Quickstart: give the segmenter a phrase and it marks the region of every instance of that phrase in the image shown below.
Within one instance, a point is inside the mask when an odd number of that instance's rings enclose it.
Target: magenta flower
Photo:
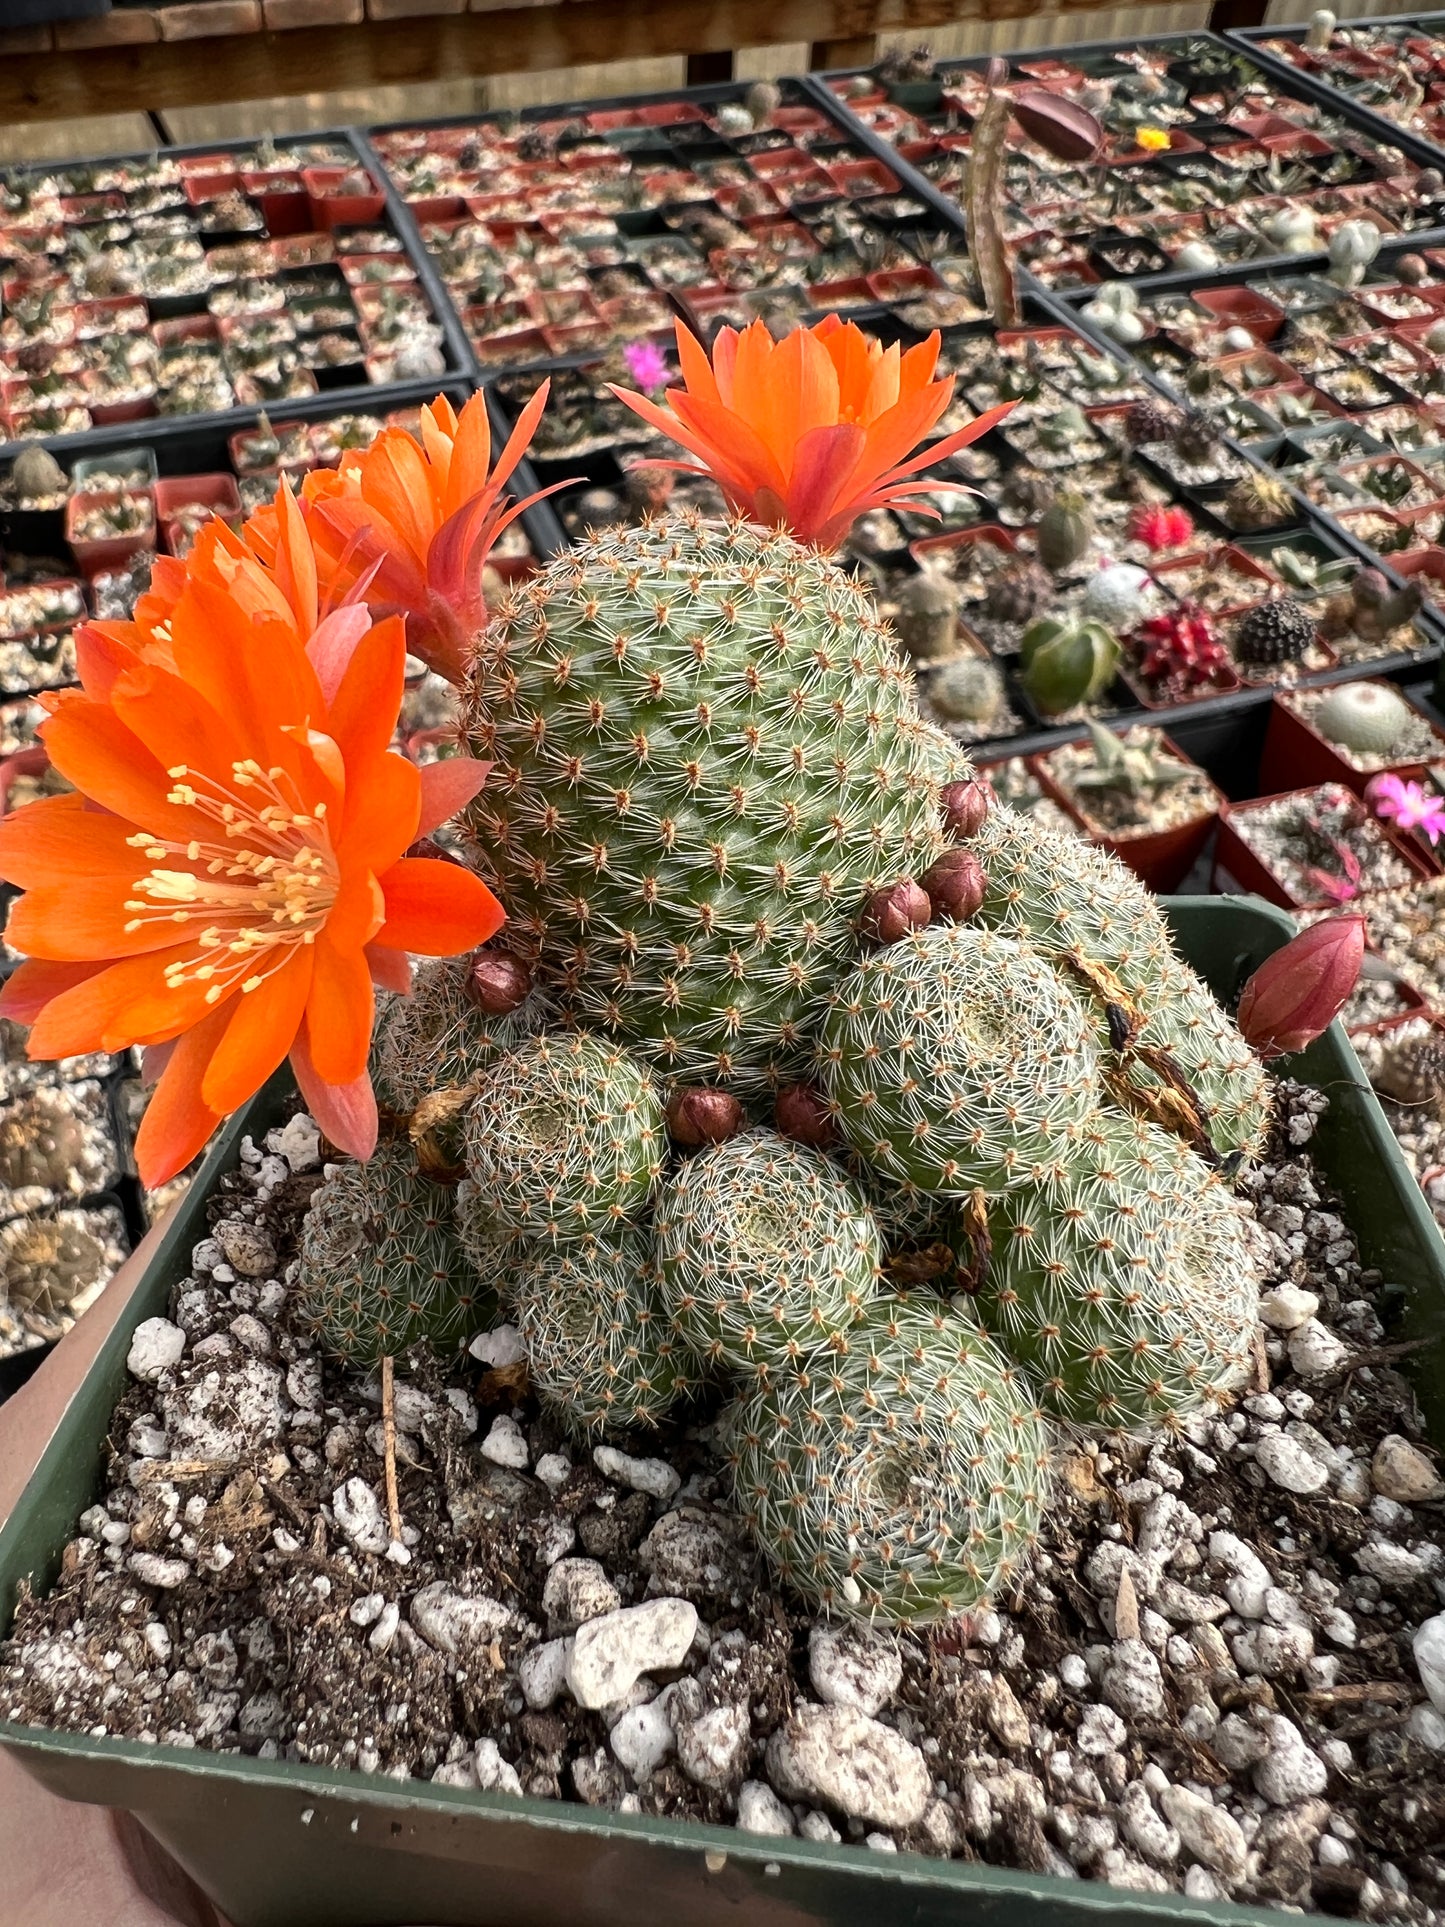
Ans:
[[[1402,779],[1390,772],[1374,777],[1366,787],[1365,796],[1377,815],[1392,822],[1401,831],[1421,830],[1433,845],[1445,835],[1445,799],[1416,782]]]
[[[623,350],[623,357],[633,380],[645,393],[654,393],[665,387],[669,379],[669,371],[665,354],[655,343],[646,340],[627,343]]]

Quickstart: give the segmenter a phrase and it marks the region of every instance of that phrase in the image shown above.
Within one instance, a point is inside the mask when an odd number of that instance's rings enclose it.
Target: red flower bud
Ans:
[[[965,840],[976,835],[983,826],[994,798],[992,787],[986,778],[978,777],[971,780],[952,783],[944,788],[940,796],[945,826],[952,835]]]
[[[1324,919],[1308,928],[1267,959],[1246,982],[1238,1010],[1239,1028],[1252,1049],[1265,1060],[1301,1050],[1324,1032],[1343,1007],[1358,980],[1364,949],[1364,922],[1357,916]]]
[[[779,1133],[802,1144],[818,1148],[826,1147],[836,1139],[837,1130],[826,1100],[817,1088],[808,1084],[793,1084],[778,1090],[775,1107],[775,1126]]]
[[[862,934],[880,947],[901,940],[911,929],[924,927],[932,918],[932,906],[927,895],[916,881],[904,879],[889,888],[875,892],[865,903],[861,920]]]
[[[504,953],[481,949],[474,954],[468,971],[467,992],[472,1002],[490,1016],[504,1016],[517,1009],[526,999],[532,988],[532,974],[521,961]]]
[[[1031,88],[1014,95],[1013,116],[1024,133],[1061,161],[1078,163],[1093,160],[1103,143],[1103,129],[1098,120],[1079,104],[1042,88]]]
[[[735,1135],[744,1124],[744,1113],[739,1101],[730,1093],[713,1086],[678,1087],[672,1094],[666,1106],[666,1121],[670,1135],[676,1143],[689,1147],[721,1142]]]
[[[924,875],[921,882],[933,906],[934,920],[965,921],[975,915],[983,900],[987,886],[987,877],[976,855],[967,847],[956,847],[947,851]]]

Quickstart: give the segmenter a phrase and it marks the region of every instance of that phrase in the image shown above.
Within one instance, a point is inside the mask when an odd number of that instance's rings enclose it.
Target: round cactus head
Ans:
[[[424,1341],[440,1352],[453,1350],[485,1323],[496,1304],[471,1274],[455,1234],[452,1191],[422,1177],[409,1143],[382,1143],[368,1162],[343,1164],[313,1193],[302,1230],[300,1268],[292,1291],[296,1316],[315,1332],[324,1350],[358,1365],[372,1365]]]
[[[589,537],[533,575],[484,635],[462,704],[472,749],[495,765],[468,817],[473,858],[507,904],[512,943],[529,947],[567,1013],[587,1029],[617,1037],[675,1080],[759,1091],[803,1061],[802,1032],[853,949],[856,909],[871,892],[926,869],[942,847],[935,756],[927,750],[909,679],[866,590],[821,555],[780,534],[686,518]]]
[[[988,1329],[1030,1373],[1047,1410],[1072,1423],[1118,1430],[1167,1425],[1236,1391],[1250,1371],[1259,1292],[1238,1209],[1225,1183],[1168,1133],[1128,1118],[1103,1118],[1047,1184],[1026,1186],[997,1201],[991,1215],[992,1259],[975,1307]]]
[[[492,1064],[466,1117],[464,1132],[466,1166],[479,1206],[502,1233],[535,1235],[552,1242],[594,1235],[637,1215],[650,1199],[667,1150],[662,1103],[645,1067],[617,1046],[581,1033],[535,1037]]]
[[[503,1015],[486,1010],[473,981],[473,957],[428,959],[416,971],[411,993],[380,998],[371,1051],[371,1073],[379,1105],[404,1117],[411,1117],[425,1099],[468,1092],[485,1068],[537,1030],[546,1016],[543,1001],[534,994]],[[439,1134],[448,1151],[460,1148],[461,1106],[438,1121]]]
[[[713,1146],[682,1166],[660,1193],[654,1224],[667,1310],[682,1338],[702,1361],[740,1372],[765,1375],[789,1359],[837,1343],[862,1314],[877,1290],[883,1252],[878,1227],[861,1193],[822,1152],[762,1130]]]
[[[908,1180],[924,1191],[954,1196],[1004,1188],[1051,1161],[1100,1101],[1093,1020],[1050,964],[1023,945],[967,925],[939,924],[914,933],[867,959],[838,985],[820,1031],[817,1073],[837,1107],[841,1128],[858,1153],[886,1178]]]
[[[1022,1574],[1034,1543],[1047,1489],[1048,1436],[1024,1376],[983,1332],[964,1318],[891,1299],[876,1303],[840,1352],[815,1355],[784,1371],[728,1411],[724,1425],[738,1506],[783,1581],[839,1616],[898,1621],[937,1619],[968,1609]]]
[[[526,1348],[530,1380],[544,1401],[572,1434],[586,1436],[655,1426],[688,1383],[681,1351],[662,1306],[651,1241],[646,1232],[627,1226],[617,1234],[575,1241],[556,1253],[536,1246],[512,1268],[508,1281],[509,1302]]]

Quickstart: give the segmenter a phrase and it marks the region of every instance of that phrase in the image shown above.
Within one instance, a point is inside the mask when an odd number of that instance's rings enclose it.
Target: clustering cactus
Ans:
[[[457,1243],[451,1191],[422,1177],[409,1144],[396,1142],[381,1145],[368,1163],[341,1165],[313,1194],[302,1234],[300,1266],[292,1292],[297,1316],[328,1352],[364,1367],[398,1356],[423,1340],[440,1351],[453,1350],[486,1323],[496,1304],[477,1284]]]
[[[647,1205],[661,1169],[666,1135],[661,1102],[644,1067],[616,1047],[584,1034],[538,1036],[499,1059],[484,1075],[464,1127],[466,1165],[479,1205],[502,1233],[540,1236],[552,1242],[591,1235],[620,1225]]]
[[[1257,1287],[1221,1163],[1258,1146],[1266,1125],[1266,1080],[1240,1036],[1173,948],[1154,899],[1117,862],[989,803],[960,748],[919,718],[907,672],[864,589],[790,537],[686,516],[592,536],[538,572],[483,635],[462,701],[471,747],[496,767],[467,820],[470,854],[508,907],[507,960],[423,969],[417,1008],[385,1010],[375,1060],[411,1133],[320,1188],[306,1231],[297,1303],[333,1347],[365,1361],[433,1332],[445,1344],[464,1334],[457,1293],[503,1300],[522,1335],[536,1392],[581,1437],[646,1429],[706,1380],[732,1389],[725,1425],[739,1505],[784,1580],[839,1614],[896,1619],[935,1617],[973,1604],[1023,1568],[1045,1500],[1049,1416],[1105,1429],[1175,1422],[1237,1385],[1252,1346]],[[454,1193],[424,1182],[415,1160],[454,1112],[452,1144],[466,1173]],[[943,1294],[958,1276],[975,1289],[990,1333]],[[1112,671],[1110,638],[1084,669]]]
[[[661,1193],[654,1224],[666,1305],[675,1328],[697,1356],[709,1365],[766,1376],[780,1364],[841,1343],[877,1292],[883,1250],[879,1228],[860,1190],[820,1153],[766,1131],[731,1138],[684,1164]]]
[[[982,1331],[960,1316],[894,1299],[880,1303],[839,1351],[816,1355],[781,1372],[727,1412],[725,1428],[738,1502],[759,1543],[786,1582],[840,1616],[898,1620],[936,1620],[967,1609],[1022,1572],[1037,1534],[1048,1485],[1048,1439],[1026,1377]]]

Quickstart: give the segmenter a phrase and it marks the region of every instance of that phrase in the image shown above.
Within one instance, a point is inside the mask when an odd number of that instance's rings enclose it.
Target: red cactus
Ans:
[[[1158,505],[1142,505],[1134,510],[1130,523],[1130,535],[1154,552],[1183,547],[1194,535],[1194,526],[1188,511],[1183,508]]]
[[[1194,603],[1183,602],[1142,624],[1133,638],[1140,674],[1152,688],[1183,692],[1216,684],[1227,676],[1230,666],[1226,651],[1216,637],[1208,619]]]

